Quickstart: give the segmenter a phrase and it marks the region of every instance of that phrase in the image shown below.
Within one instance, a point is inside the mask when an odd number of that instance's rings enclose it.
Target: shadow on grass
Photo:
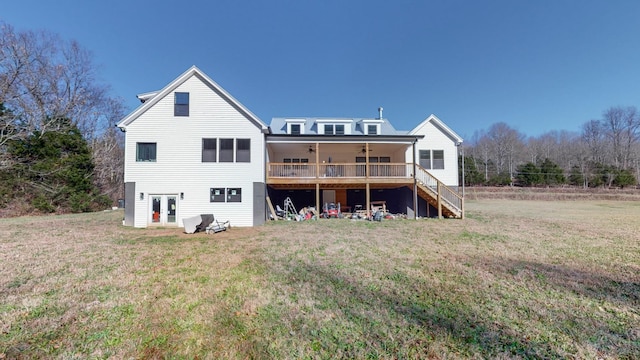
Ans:
[[[531,293],[540,301],[548,297],[552,304],[541,310],[551,319],[552,326],[566,333],[570,333],[573,339],[589,344],[599,351],[599,355],[606,354],[616,358],[635,359],[640,358],[640,319],[638,310],[640,306],[640,275],[632,269],[623,269],[622,273],[630,277],[622,281],[618,278],[592,271],[578,269],[571,266],[501,258],[482,258],[471,265],[476,269],[491,273]]]
[[[550,286],[556,290],[569,292],[599,301],[608,301],[619,305],[640,308],[640,275],[633,269],[629,269],[626,273],[633,274],[630,278],[623,281],[605,275],[570,267],[565,265],[549,264],[511,259],[499,258],[490,259],[482,258],[474,262],[473,267],[496,274],[505,274],[535,281],[544,286]]]
[[[488,358],[503,357],[548,358],[560,358],[564,356],[547,343],[529,340],[514,330],[497,323],[489,314],[479,313],[466,304],[457,301],[438,290],[427,285],[423,280],[412,278],[400,272],[389,275],[392,279],[401,281],[401,287],[379,288],[367,284],[327,265],[299,262],[287,266],[288,272],[285,276],[287,284],[295,288],[307,289],[316,304],[328,311],[339,314],[341,319],[318,325],[322,328],[309,331],[307,336],[316,339],[317,347],[311,346],[322,358],[323,354],[339,354],[338,357],[357,358],[364,356],[400,358],[446,357],[447,353],[467,357],[479,356]],[[365,344],[366,349],[358,349],[358,344]],[[304,314],[302,319],[292,321],[307,321]]]

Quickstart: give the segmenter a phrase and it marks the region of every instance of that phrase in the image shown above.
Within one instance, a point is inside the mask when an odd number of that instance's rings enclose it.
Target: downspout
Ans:
[[[413,198],[414,216],[414,220],[417,220],[418,216],[418,207],[417,184],[417,178],[416,173],[417,169],[416,162],[416,146],[417,138],[413,141],[412,145],[413,159],[412,158],[413,166]]]

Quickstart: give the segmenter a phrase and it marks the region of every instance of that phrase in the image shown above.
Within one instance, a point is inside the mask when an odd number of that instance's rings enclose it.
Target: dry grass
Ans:
[[[486,200],[467,203],[467,220],[402,220],[374,223],[336,219],[302,223],[279,222],[248,229],[233,228],[223,233],[185,235],[174,229],[133,229],[120,226],[121,212],[8,219],[0,219],[0,359],[7,358],[509,358],[640,358],[640,245],[636,233],[640,226],[640,204],[636,202],[586,201],[556,202]]]

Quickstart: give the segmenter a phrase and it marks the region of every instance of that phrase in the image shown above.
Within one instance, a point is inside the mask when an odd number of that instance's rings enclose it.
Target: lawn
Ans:
[[[121,211],[74,215],[0,219],[0,359],[29,358],[170,358],[174,359],[265,358],[369,358],[373,359],[420,358],[569,358],[640,359],[640,203],[632,201],[561,201],[469,200],[465,220],[386,220],[381,223],[338,219],[307,222],[273,222],[257,228],[233,228],[223,233],[186,235],[175,229],[136,229],[121,227]]]

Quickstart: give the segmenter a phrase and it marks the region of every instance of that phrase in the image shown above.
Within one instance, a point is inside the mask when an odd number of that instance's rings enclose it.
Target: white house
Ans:
[[[196,67],[192,67],[159,91],[137,95],[143,104],[117,124],[126,134],[125,163],[125,225],[140,227],[157,225],[182,226],[182,219],[196,215],[210,213],[222,220],[230,220],[233,226],[253,226],[263,223],[268,216],[266,201],[267,194],[277,204],[289,196],[301,206],[315,206],[319,208],[326,202],[340,202],[345,210],[359,208],[370,209],[372,204],[384,203],[390,211],[404,213],[410,217],[425,216],[464,217],[463,200],[458,193],[458,146],[463,140],[433,114],[410,131],[398,131],[380,114],[375,118],[273,118],[269,127],[250,111]]]
[[[222,220],[231,220],[232,225],[251,226],[263,223],[265,218],[265,176],[264,169],[266,124],[200,70],[195,65],[159,91],[140,95],[143,104],[119,122],[117,126],[126,132],[125,153],[125,225],[144,227],[151,225],[182,226],[182,219],[201,214],[211,213]]]

